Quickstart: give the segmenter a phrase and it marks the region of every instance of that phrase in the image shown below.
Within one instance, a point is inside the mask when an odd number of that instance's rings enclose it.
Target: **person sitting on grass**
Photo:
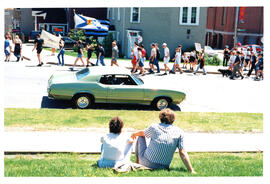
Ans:
[[[97,163],[99,167],[104,168],[113,168],[117,165],[125,164],[130,162],[130,158],[132,149],[133,141],[130,137],[120,133],[124,125],[123,121],[118,117],[115,117],[110,120],[109,125],[109,129],[110,133],[106,134],[107,135],[101,137],[102,146],[101,147],[101,157],[98,161]]]
[[[163,110],[159,113],[159,118],[161,123],[157,124],[153,124],[147,128],[143,131],[139,131],[135,133],[133,133],[131,137],[134,139],[138,138],[135,151],[136,157],[136,162],[149,168],[154,169],[169,169],[170,164],[173,158],[176,148],[178,148],[180,157],[182,161],[187,168],[189,172],[194,174],[196,173],[191,164],[188,154],[184,148],[184,139],[183,130],[176,126],[172,125],[175,119],[175,114],[172,110],[167,108]],[[145,138],[150,138],[150,142],[148,146],[147,146]]]

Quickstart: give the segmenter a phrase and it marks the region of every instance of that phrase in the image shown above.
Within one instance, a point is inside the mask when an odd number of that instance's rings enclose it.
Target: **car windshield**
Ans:
[[[90,72],[88,68],[85,68],[77,72],[76,73],[77,80],[79,80],[83,78],[89,74]]]
[[[135,82],[139,85],[140,85],[144,84],[143,80],[139,78],[132,74],[131,75],[131,76]]]

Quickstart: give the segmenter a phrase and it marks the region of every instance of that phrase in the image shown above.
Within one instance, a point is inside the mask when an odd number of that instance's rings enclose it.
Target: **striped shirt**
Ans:
[[[144,154],[145,158],[154,163],[156,163],[164,165],[169,166],[172,160],[175,151],[177,147],[180,149],[184,149],[184,132],[180,128],[173,125],[162,123],[158,124],[153,124],[144,131],[145,137],[150,138],[150,142]]]

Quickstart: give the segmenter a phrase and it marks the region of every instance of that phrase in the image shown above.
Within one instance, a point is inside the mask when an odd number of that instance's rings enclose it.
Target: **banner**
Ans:
[[[195,44],[195,48],[197,52],[201,52],[202,48],[201,49],[201,44],[199,43],[193,43]]]
[[[240,7],[239,10],[239,23],[244,23],[244,19],[245,11],[246,7]]]
[[[84,15],[79,15],[75,13],[74,16],[75,28],[81,29],[85,30],[85,34],[91,36],[107,36],[108,34],[108,33],[110,22],[105,20],[98,20],[94,18],[90,17],[82,16]]]
[[[57,36],[54,35],[44,30],[42,30],[40,38],[42,38],[44,41],[44,45],[42,46],[53,48],[59,49],[59,44],[61,37],[61,35]]]

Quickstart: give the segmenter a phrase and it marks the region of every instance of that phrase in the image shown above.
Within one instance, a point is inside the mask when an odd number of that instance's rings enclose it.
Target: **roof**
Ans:
[[[96,75],[113,74],[131,74],[131,72],[127,69],[122,67],[112,66],[93,66],[88,68],[90,72],[90,75]]]

